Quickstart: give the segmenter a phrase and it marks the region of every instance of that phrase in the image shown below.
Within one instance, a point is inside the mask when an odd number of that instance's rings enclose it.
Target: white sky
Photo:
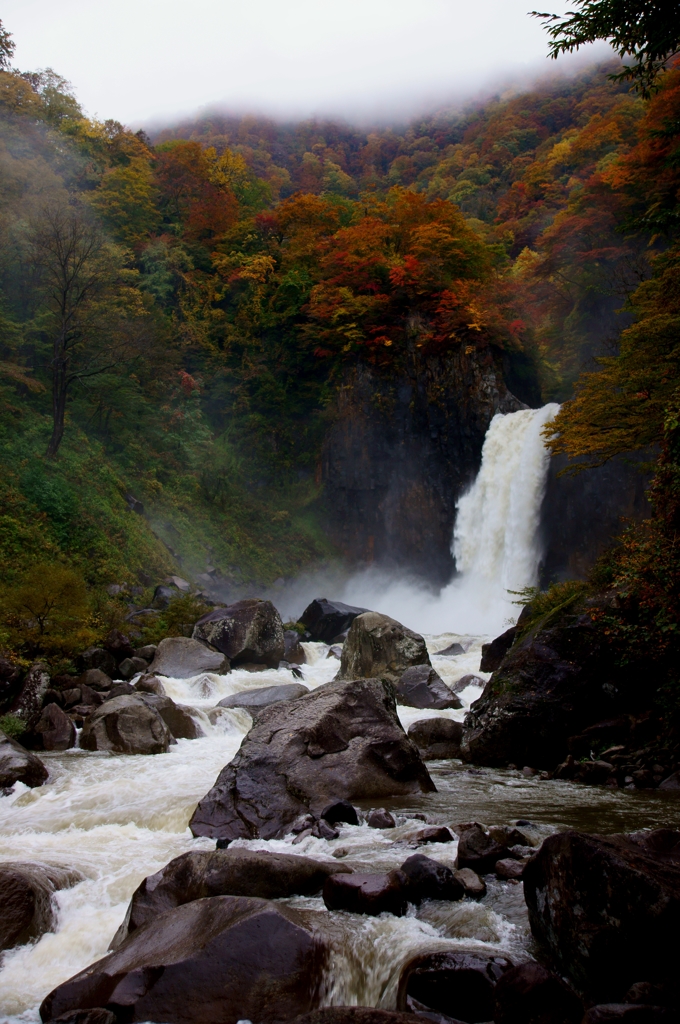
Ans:
[[[408,117],[426,107],[438,107],[491,85],[526,80],[575,65],[572,59],[546,60],[547,40],[539,22],[526,14],[535,5],[545,10],[546,0],[296,0],[193,0],[189,3],[172,0],[3,0],[1,18],[16,42],[15,64],[24,71],[50,66],[73,83],[78,98],[90,115],[117,119],[136,126],[169,119],[210,106],[288,116],[343,115],[349,118]],[[608,54],[604,46],[584,54],[588,60]],[[568,5],[548,0],[547,7],[560,13]]]

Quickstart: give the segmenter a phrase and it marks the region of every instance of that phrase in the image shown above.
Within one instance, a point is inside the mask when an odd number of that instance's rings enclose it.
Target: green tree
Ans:
[[[10,70],[11,62],[15,49],[15,44],[10,33],[6,29],[0,19],[0,70],[6,71]]]
[[[550,57],[557,58],[561,53],[571,52],[597,40],[608,40],[621,58],[632,57],[634,61],[613,77],[633,80],[645,96],[656,86],[659,77],[669,59],[680,51],[680,2],[675,0],[580,0],[573,0],[577,10],[569,12],[562,18],[558,15],[533,11],[532,16],[542,19],[550,39]]]

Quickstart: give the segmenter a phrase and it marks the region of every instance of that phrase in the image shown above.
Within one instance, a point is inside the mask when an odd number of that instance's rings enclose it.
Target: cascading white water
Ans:
[[[518,610],[511,593],[536,584],[541,553],[538,538],[541,506],[545,489],[549,456],[542,434],[543,427],[553,419],[560,407],[553,403],[536,410],[529,409],[493,417],[483,447],[480,471],[470,489],[459,499],[452,548],[459,574],[436,598],[404,581],[386,580],[371,572],[355,577],[346,588],[343,599],[350,603],[379,610],[424,633],[437,634],[448,632],[477,635],[496,635],[517,618]]]

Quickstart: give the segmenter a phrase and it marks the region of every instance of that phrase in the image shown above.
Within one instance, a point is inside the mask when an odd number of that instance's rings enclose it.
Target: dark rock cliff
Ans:
[[[569,464],[565,455],[551,458],[545,495],[541,511],[541,527],[543,555],[540,578],[541,587],[545,588],[552,582],[568,579],[585,579],[594,562],[624,529],[626,520],[638,520],[649,516],[651,510],[645,493],[650,481],[650,473],[641,471],[632,456],[618,457],[595,469],[586,470],[576,475],[558,475]]]
[[[335,417],[325,444],[322,467],[331,536],[349,563],[399,568],[439,585],[448,582],[455,568],[451,548],[456,501],[478,472],[485,433],[494,414],[511,412],[525,407],[505,386],[501,355],[492,348],[461,345],[443,355],[422,355],[415,346],[403,368],[388,374],[360,364],[348,374],[336,400]]]

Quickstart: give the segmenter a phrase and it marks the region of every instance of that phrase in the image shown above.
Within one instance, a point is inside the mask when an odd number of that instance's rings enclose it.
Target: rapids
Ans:
[[[185,851],[214,848],[212,840],[192,838],[187,825],[197,802],[210,788],[222,767],[232,759],[252,722],[246,711],[226,709],[213,726],[205,714],[222,698],[246,689],[293,681],[289,670],[235,671],[226,676],[204,674],[191,679],[164,679],[167,695],[192,708],[206,735],[198,740],[179,740],[165,755],[119,756],[77,750],[42,755],[51,775],[46,785],[31,791],[19,783],[10,794],[0,798],[0,861],[46,861],[79,869],[85,881],[57,894],[58,920],[56,931],[5,954],[0,964],[0,1014],[13,1024],[37,1021],[40,1002],[51,989],[103,955],[125,913],[130,896],[142,879]],[[435,599],[403,584],[369,588],[357,578],[342,596],[348,601],[388,613],[425,634],[434,667],[448,684],[479,671],[481,644],[515,618],[518,610],[505,593],[535,583],[540,556],[536,536],[547,463],[540,430],[557,410],[556,406],[495,417],[487,435],[479,477],[460,501],[453,544],[461,575]],[[443,825],[475,820],[491,825],[529,819],[536,841],[564,826],[605,833],[677,824],[677,799],[673,793],[602,789],[526,776],[517,770],[469,769],[454,760],[428,763],[438,791],[385,802],[397,819],[397,829],[384,831],[344,824],[339,839],[330,842],[309,836],[291,849],[292,839],[237,841],[234,845],[344,859],[368,871],[396,868],[412,851],[393,842],[422,824],[422,814]],[[297,898],[287,901],[307,913],[324,916],[335,950],[324,991],[326,1004],[360,1004],[393,1007],[400,966],[419,951],[462,945],[509,952],[520,959],[531,954],[531,944],[521,883],[500,883],[490,876],[487,895],[481,902],[427,903],[402,918],[328,914],[321,899]],[[308,661],[302,668],[305,684],[312,689],[332,679],[339,665],[324,644],[304,644]],[[461,692],[463,709],[428,712],[400,706],[399,715],[406,730],[415,720],[439,716],[461,720],[482,689],[474,684]],[[430,845],[426,852],[445,863],[455,865],[457,843]],[[451,658],[436,653],[459,641],[465,653]],[[454,626],[470,635],[444,632]]]

